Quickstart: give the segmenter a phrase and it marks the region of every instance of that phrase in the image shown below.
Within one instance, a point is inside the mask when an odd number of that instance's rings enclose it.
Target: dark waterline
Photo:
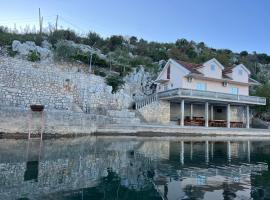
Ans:
[[[270,174],[269,170],[270,158],[270,140],[243,140],[239,141],[221,138],[208,139],[162,138],[151,138],[101,137],[85,137],[81,138],[46,140],[41,145],[39,140],[33,140],[29,142],[25,140],[0,140],[0,199],[6,200],[13,199],[83,200],[90,199],[126,199],[130,200],[137,199],[167,199],[171,200],[188,199],[204,199],[208,200],[225,199],[270,199]]]

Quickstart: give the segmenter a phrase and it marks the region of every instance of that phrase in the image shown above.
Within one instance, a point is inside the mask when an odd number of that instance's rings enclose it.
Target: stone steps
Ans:
[[[107,111],[109,116],[112,117],[116,117],[123,118],[121,117],[126,118],[134,118],[136,117],[134,112],[128,111],[130,110],[124,109],[126,110],[109,110]]]
[[[119,125],[124,124],[131,125],[140,124],[141,120],[136,116],[134,112],[127,109],[123,109],[125,110],[108,110],[107,112],[110,119],[111,124],[115,124]]]

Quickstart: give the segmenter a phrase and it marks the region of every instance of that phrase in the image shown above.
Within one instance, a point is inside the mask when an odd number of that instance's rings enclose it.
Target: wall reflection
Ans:
[[[270,147],[270,142],[242,141],[181,140],[180,138],[176,140],[166,140],[143,138],[132,139],[128,138],[106,138],[89,137],[85,138],[53,140],[44,141],[43,146],[34,143],[30,144],[26,141],[17,141],[10,140],[0,141],[0,199],[17,199],[21,198],[36,199],[53,197],[61,199],[67,198],[72,199],[84,199],[88,198],[97,199],[109,195],[113,198],[123,199],[130,195],[141,195],[141,199],[181,199],[188,198],[217,199],[240,197],[249,198],[256,195],[267,196],[268,186],[265,182],[270,180],[270,176],[268,171]],[[263,173],[265,180],[260,180]],[[259,192],[258,188],[265,192]]]

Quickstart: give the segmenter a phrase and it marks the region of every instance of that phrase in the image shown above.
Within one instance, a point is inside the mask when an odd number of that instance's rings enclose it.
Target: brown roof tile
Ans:
[[[175,60],[175,61],[190,71],[194,73],[198,73],[201,74],[197,69],[203,66],[201,65],[203,64],[200,64],[190,63],[178,60]]]

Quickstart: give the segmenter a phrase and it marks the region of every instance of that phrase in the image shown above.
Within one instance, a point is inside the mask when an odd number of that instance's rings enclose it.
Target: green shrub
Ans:
[[[82,52],[78,51],[71,57],[75,60],[80,61],[86,64],[89,64],[90,55],[86,54],[88,53],[84,53]]]
[[[98,68],[94,68],[94,74],[102,77],[106,77],[107,74],[102,70]]]
[[[54,53],[54,55],[57,59],[72,60],[73,58],[79,50],[73,46],[69,45],[66,41],[62,40],[60,40],[60,42],[59,40],[55,46],[56,46]]]
[[[14,57],[18,52],[17,51],[13,51],[11,46],[10,45],[7,49],[7,52],[9,56]]]
[[[40,53],[35,51],[33,51],[29,53],[27,57],[27,60],[33,62],[40,61]]]
[[[81,40],[82,39],[78,36],[76,34],[74,31],[67,29],[69,30],[58,30],[54,31],[49,35],[48,39],[49,41],[53,46],[56,45],[58,41],[63,40],[70,40],[75,42],[76,43],[80,42]]]
[[[125,83],[123,79],[122,78],[122,77],[115,75],[111,75],[107,77],[106,76],[106,81],[107,85],[112,86],[112,93],[116,93],[124,84]]]

